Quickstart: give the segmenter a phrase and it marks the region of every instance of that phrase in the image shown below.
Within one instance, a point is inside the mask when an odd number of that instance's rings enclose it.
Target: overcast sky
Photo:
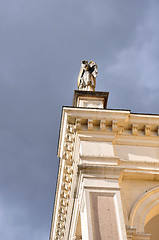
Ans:
[[[73,90],[77,88],[77,80],[81,60],[94,60],[98,63],[97,91],[110,91],[108,103],[108,108],[113,108],[129,109],[133,112],[154,113],[159,113],[159,4],[159,0],[79,0],[0,0],[0,239],[11,240],[48,240],[49,238],[58,164],[58,158],[56,157],[61,111],[63,105],[72,105]]]

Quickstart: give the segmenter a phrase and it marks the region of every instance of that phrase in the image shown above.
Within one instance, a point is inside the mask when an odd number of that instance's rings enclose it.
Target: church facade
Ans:
[[[113,110],[107,109],[108,92],[97,92],[91,89],[91,82],[87,80],[87,83],[82,82],[83,89],[78,90],[74,92],[74,99],[72,107],[63,107],[60,131],[58,151],[58,156],[60,160],[59,169],[50,238],[50,240],[80,240],[127,240],[158,240],[159,204],[159,115],[134,114],[127,110]]]

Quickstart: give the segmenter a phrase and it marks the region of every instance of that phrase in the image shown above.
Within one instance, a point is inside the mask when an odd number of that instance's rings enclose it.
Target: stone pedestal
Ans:
[[[107,105],[108,98],[109,94],[108,92],[104,92],[90,91],[82,91],[76,90],[74,91],[73,106],[75,107],[92,108],[102,109],[106,109]]]

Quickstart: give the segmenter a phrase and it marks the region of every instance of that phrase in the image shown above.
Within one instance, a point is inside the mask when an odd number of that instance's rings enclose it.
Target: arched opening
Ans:
[[[149,220],[146,224],[144,228],[146,234],[147,233],[151,233],[151,240],[158,240],[159,238],[159,214],[155,216]]]
[[[158,215],[159,217],[159,187],[154,187],[156,188],[151,189],[145,193],[138,199],[134,205],[130,214],[130,220],[129,218],[130,226],[131,227],[135,228],[137,232],[141,232],[141,233],[145,231],[145,233],[153,233],[154,237],[155,236],[155,232],[159,229],[159,220],[158,222],[158,226],[156,230],[154,230],[154,227],[158,219],[156,216]],[[159,238],[158,236],[158,238],[154,238],[154,240],[158,240]]]

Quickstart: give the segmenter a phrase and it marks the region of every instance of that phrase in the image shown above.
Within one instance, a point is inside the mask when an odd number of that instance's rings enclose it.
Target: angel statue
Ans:
[[[95,91],[96,83],[96,77],[98,72],[97,71],[97,66],[96,62],[92,61],[91,60],[88,64],[88,61],[83,60],[81,63],[81,67],[78,78],[78,89],[84,91]]]

